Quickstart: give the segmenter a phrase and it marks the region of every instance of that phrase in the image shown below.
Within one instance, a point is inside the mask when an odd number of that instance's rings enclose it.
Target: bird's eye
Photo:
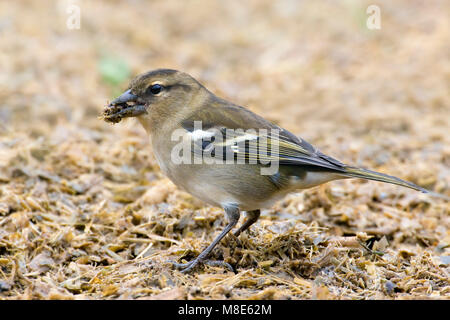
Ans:
[[[154,95],[158,94],[162,91],[163,87],[159,84],[155,84],[151,86],[146,90],[148,91],[152,94]]]

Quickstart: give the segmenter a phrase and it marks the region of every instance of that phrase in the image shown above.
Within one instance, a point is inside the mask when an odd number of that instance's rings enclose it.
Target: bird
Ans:
[[[449,200],[447,196],[427,190],[415,184],[387,174],[345,164],[323,153],[317,148],[301,138],[245,108],[217,96],[189,74],[171,69],[156,69],[139,75],[132,79],[127,90],[108,104],[103,111],[102,118],[108,123],[117,123],[127,117],[136,117],[150,137],[154,156],[162,172],[177,186],[210,205],[223,208],[229,222],[216,238],[194,259],[185,263],[172,262],[175,267],[186,273],[191,271],[200,264],[222,265],[233,270],[230,265],[222,261],[207,260],[208,256],[217,244],[238,224],[242,211],[246,212],[246,219],[233,235],[238,236],[256,222],[260,216],[261,209],[270,207],[289,193],[299,190],[309,188],[334,180],[356,178],[378,181],[402,186],[443,198]]]

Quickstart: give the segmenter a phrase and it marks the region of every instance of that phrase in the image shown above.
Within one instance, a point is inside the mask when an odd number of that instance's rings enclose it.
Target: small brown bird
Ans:
[[[223,208],[229,220],[228,224],[215,240],[195,259],[187,263],[173,263],[185,272],[191,270],[200,262],[225,265],[232,269],[228,264],[206,260],[207,256],[222,238],[238,223],[241,210],[247,212],[247,220],[233,233],[237,236],[257,221],[260,215],[260,209],[269,207],[275,202],[294,190],[309,188],[333,180],[349,178],[360,178],[390,183],[446,198],[448,197],[434,193],[414,184],[389,175],[347,165],[324,154],[304,140],[257,115],[245,108],[234,104],[216,96],[188,74],[171,69],[158,69],[138,76],[132,80],[129,89],[110,103],[103,113],[104,120],[115,123],[126,117],[136,117],[152,138],[153,152],[161,169],[176,185],[209,204]]]

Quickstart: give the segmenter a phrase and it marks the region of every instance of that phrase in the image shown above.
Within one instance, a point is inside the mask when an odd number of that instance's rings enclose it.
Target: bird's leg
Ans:
[[[257,221],[260,215],[260,210],[258,209],[259,210],[249,211],[247,213],[247,220],[243,223],[239,229],[234,232],[234,235],[237,237],[244,231]]]
[[[207,248],[202,251],[198,257],[191,261],[187,263],[178,263],[172,262],[175,267],[183,269],[182,272],[186,273],[193,269],[197,265],[201,262],[211,265],[220,265],[225,266],[233,271],[233,268],[229,264],[222,261],[215,261],[205,260],[205,259],[219,242],[225,237],[232,228],[236,225],[239,220],[240,216],[240,212],[238,207],[233,205],[224,207],[225,212],[229,220],[229,223],[219,235]]]

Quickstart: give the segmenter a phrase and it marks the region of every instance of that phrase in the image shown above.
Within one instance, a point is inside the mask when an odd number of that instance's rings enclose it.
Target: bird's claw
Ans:
[[[228,269],[234,273],[236,273],[236,272],[232,266],[228,263],[224,261],[218,260],[205,260],[204,263],[211,266],[220,266]]]
[[[224,261],[216,260],[202,260],[198,258],[195,258],[195,259],[189,262],[185,263],[178,263],[173,261],[169,261],[175,268],[180,269],[182,273],[187,273],[189,272],[199,264],[201,263],[206,264],[212,266],[220,266],[226,268],[235,273],[235,271],[233,267],[228,263]]]

